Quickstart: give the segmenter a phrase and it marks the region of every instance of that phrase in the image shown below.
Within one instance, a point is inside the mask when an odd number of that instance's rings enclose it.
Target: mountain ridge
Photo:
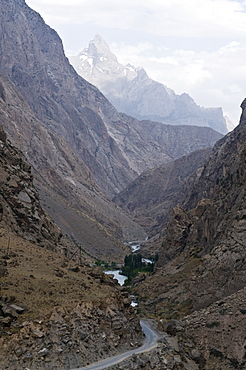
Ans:
[[[189,95],[185,93],[178,95],[172,90],[166,86],[149,78],[145,70],[141,67],[135,67],[130,64],[124,65],[118,62],[117,58],[110,50],[107,44],[100,35],[96,35],[90,42],[88,48],[86,48],[76,56],[70,56],[69,60],[79,74],[101,90],[118,111],[128,114],[140,120],[152,120],[174,125],[187,125],[208,126],[224,134],[228,131],[226,127],[226,122],[221,108],[209,108],[199,107]]]
[[[160,328],[165,332],[169,331],[176,339],[183,349],[188,339],[195,343],[199,352],[197,362],[202,364],[201,369],[229,369],[245,367],[245,321],[241,315],[246,312],[242,309],[246,298],[245,281],[245,245],[246,231],[245,198],[246,114],[245,100],[241,106],[243,110],[239,124],[234,130],[216,143],[209,158],[205,162],[201,170],[194,174],[185,184],[180,203],[173,208],[169,215],[169,220],[165,231],[160,235],[159,244],[159,258],[154,273],[150,276],[144,276],[133,281],[132,293],[139,296],[141,310],[150,316],[158,319]],[[237,344],[231,339],[233,335]],[[189,352],[187,347],[185,354]]]
[[[10,143],[4,130],[0,124],[0,235],[1,239],[0,256],[0,277],[1,285],[0,308],[0,368],[15,369],[28,367],[38,369],[56,368],[67,369],[85,365],[105,357],[109,354],[113,355],[138,345],[138,341],[142,341],[142,335],[138,318],[134,314],[127,291],[96,267],[92,268],[92,258],[66,238],[54,222],[42,209],[36,187],[34,187],[31,167],[22,153]]]
[[[243,246],[245,235],[245,189],[244,185],[245,173],[245,144],[246,126],[245,111],[244,111],[239,125],[216,144],[210,156],[205,162],[201,171],[191,178],[192,181],[186,182],[184,189],[184,197],[180,204],[175,206],[171,212],[165,235],[162,238],[162,250],[158,264],[157,275],[159,270],[165,271],[177,265],[179,261],[183,260],[183,264],[172,274],[179,273],[190,264],[195,263],[191,270],[193,274],[188,283],[188,274],[186,278],[186,285],[190,287],[184,290],[184,294],[192,299],[192,307],[197,310],[210,304],[245,287],[244,268],[242,264],[245,257],[245,251]]]
[[[0,105],[0,121],[6,130],[13,143],[21,148],[33,166],[33,173],[36,186],[39,190],[42,205],[55,221],[59,224],[63,231],[72,237],[93,255],[106,258],[112,257],[112,249],[115,249],[114,255],[123,258],[126,248],[118,241],[123,239],[122,226],[118,225],[118,220],[122,219],[122,224],[128,226],[135,236],[142,234],[141,230],[134,226],[133,222],[118,211],[117,212],[118,217],[115,216],[116,208],[107,199],[97,186],[89,169],[82,161],[75,157],[65,142],[42,125],[16,88],[7,78],[0,73],[0,88],[1,92]],[[103,250],[93,250],[93,244],[100,244]]]
[[[0,8],[2,13],[0,47],[1,54],[0,65],[2,88],[2,123],[12,142],[23,150],[34,169],[34,174],[38,182],[43,205],[64,231],[81,244],[92,254],[112,259],[114,254],[123,257],[125,248],[121,241],[143,238],[144,231],[135,223],[122,213],[108,200],[121,190],[144,170],[155,166],[195,149],[212,145],[221,135],[208,128],[171,128],[158,123],[137,121],[128,116],[119,114],[98,89],[77,75],[64,54],[62,43],[56,32],[46,25],[40,15],[33,11],[23,2],[10,2],[6,7],[6,0],[0,0]],[[175,153],[165,140],[165,137],[176,137]],[[51,208],[46,207],[48,199],[52,204]],[[6,119],[6,111],[10,118]],[[154,137],[154,131],[159,134]],[[97,251],[93,252],[96,244]]]
[[[144,169],[164,159],[169,160],[213,143],[222,136],[209,128],[169,126],[146,120],[141,122],[125,114],[119,114],[97,89],[77,76],[67,63],[57,36],[22,0],[12,1],[0,0],[0,8],[2,12],[0,40],[1,56],[0,65],[6,74],[0,73],[0,121],[6,129],[12,142],[16,142],[34,166],[35,183],[48,210],[56,216],[62,209],[61,222],[75,226],[71,235],[84,243],[63,245],[60,230],[41,208],[30,167],[23,155],[7,140],[5,132],[0,129],[0,179],[1,183],[0,210],[0,273],[2,294],[0,298],[0,367],[14,370],[19,367],[41,369],[53,368],[66,369],[86,365],[107,356],[137,346],[142,339],[138,318],[126,288],[118,286],[114,280],[95,267],[89,267],[95,258],[121,262],[126,250],[121,242],[124,236],[123,224],[128,230],[128,236],[142,232],[105,194],[112,195]],[[218,141],[205,164],[198,163],[198,171],[179,179],[181,167],[194,153],[164,166],[177,170],[165,180],[179,183],[182,194],[180,204],[172,209],[166,231],[160,229],[161,252],[153,274],[143,274],[133,281],[132,292],[139,296],[138,311],[158,320],[158,328],[165,332],[156,350],[130,359],[130,363],[118,365],[123,369],[183,368],[211,370],[245,368],[245,306],[246,300],[245,279],[246,199],[245,195],[246,113],[244,100],[240,124],[234,131]],[[153,205],[159,205],[158,194],[154,194]],[[100,181],[104,186],[104,194],[99,187]],[[56,65],[56,50],[60,59]],[[151,162],[150,154],[155,157]]]
[[[195,151],[187,155],[143,173],[127,187],[113,198],[113,201],[120,207],[130,214],[134,214],[134,219],[142,225],[146,230],[149,237],[154,237],[167,227],[169,214],[172,208],[178,204],[182,204],[185,193],[184,188],[188,186],[187,182],[191,181],[192,176],[196,176],[196,174],[202,171],[204,163],[212,153],[212,148],[207,148]]]
[[[13,3],[4,11],[11,20],[13,9],[16,15],[15,22],[1,22],[2,35],[11,34],[11,38],[17,58],[2,37],[0,47],[3,55],[8,55],[8,59],[2,58],[0,62],[0,69],[18,88],[42,124],[56,135],[63,138],[73,151],[75,155],[79,157],[92,172],[97,184],[107,195],[112,196],[142,172],[142,167],[149,156],[149,152],[156,146],[150,140],[142,142],[141,137],[144,133],[144,128],[138,123],[137,143],[131,142],[131,153],[123,151],[125,138],[129,128],[129,124],[96,88],[77,75],[65,56],[63,50],[62,43],[57,33],[45,24],[41,17],[27,6],[23,8],[22,16],[18,17],[18,2],[12,9]],[[140,154],[139,148],[136,154],[139,158],[135,165],[135,169],[132,168],[134,150],[134,146],[148,147],[148,152]],[[159,146],[160,160],[166,161],[169,153],[163,153]],[[132,124],[137,121],[131,121],[131,129],[135,130]],[[4,5],[6,0],[1,0],[0,4]],[[187,141],[189,138],[189,126],[187,132]],[[16,45],[13,37],[19,40]],[[155,161],[151,166],[156,166]]]

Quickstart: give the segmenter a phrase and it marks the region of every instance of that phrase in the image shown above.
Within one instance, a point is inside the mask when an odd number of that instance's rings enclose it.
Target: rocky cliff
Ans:
[[[59,229],[42,209],[37,191],[34,187],[33,182],[33,176],[31,171],[31,167],[22,153],[13,146],[7,139],[6,133],[0,125],[0,181],[1,185],[0,196],[0,205],[1,213],[0,220],[1,224],[5,229],[16,233],[24,238],[49,247],[55,250],[63,247],[59,244],[61,241],[62,235]]]
[[[160,330],[159,346],[151,352],[139,355],[134,355],[129,359],[116,366],[110,367],[110,370],[136,370],[140,369],[149,370],[153,369],[160,370],[180,370],[184,369],[191,370],[222,370],[245,369],[245,331],[246,327],[245,318],[246,293],[244,289],[236,293],[203,309],[183,318],[182,320],[167,320],[163,319],[159,320],[157,328]]]
[[[127,290],[122,288],[111,279],[99,271],[82,266],[78,267],[60,256],[42,249],[41,252],[35,245],[31,246],[17,239],[13,239],[17,245],[13,245],[7,260],[1,252],[0,262],[7,262],[5,269],[5,276],[0,279],[5,290],[0,300],[0,343],[1,347],[0,362],[0,367],[13,370],[18,368],[51,369],[70,369],[84,366],[111,355],[117,354],[139,345],[143,339],[139,322],[131,308]]]
[[[135,286],[134,290],[142,297],[143,302],[142,309],[151,314],[163,319],[171,318],[175,319],[185,317],[187,328],[186,335],[192,337],[202,350],[205,361],[202,369],[218,369],[245,368],[245,339],[240,328],[245,329],[244,324],[245,282],[245,240],[246,236],[245,211],[245,146],[246,130],[245,105],[242,104],[243,113],[238,127],[216,144],[210,157],[205,163],[202,171],[196,174],[187,185],[185,191],[185,200],[171,212],[165,235],[162,239],[162,252],[155,273],[143,282]],[[236,347],[232,343],[229,333],[235,336]]]
[[[16,86],[28,103],[43,126],[49,129],[56,136],[63,139],[75,154],[95,173],[97,182],[107,193],[123,185],[126,179],[130,180],[135,173],[129,168],[123,155],[118,149],[113,138],[109,136],[101,111],[103,105],[108,105],[107,101],[99,91],[78,76],[68,62],[64,54],[61,40],[55,31],[46,25],[40,15],[28,7],[24,1],[11,1],[1,0],[0,5],[2,14],[0,47],[1,53],[5,57],[1,58],[0,69]],[[105,181],[106,176],[110,181]],[[115,166],[119,162],[121,166]]]
[[[76,56],[71,56],[69,59],[77,72],[83,77],[101,90],[118,111],[123,112],[136,118],[142,120],[152,120],[174,125],[193,125],[210,127],[224,134],[227,132],[225,119],[221,108],[205,108],[198,106],[188,94],[177,95],[174,91],[164,85],[149,78],[145,70],[141,67],[136,68],[130,64],[124,65],[118,62],[117,57],[110,51],[109,47],[103,39],[98,34],[90,42],[88,48],[86,48]]]
[[[76,246],[66,240],[57,226],[42,209],[37,191],[33,185],[33,179],[31,168],[23,154],[8,141],[4,131],[0,125],[0,237],[1,241],[0,254],[0,344],[1,348],[0,361],[0,368],[15,369],[25,367],[40,369],[68,369],[86,364],[137,345],[142,336],[139,323],[130,304],[131,300],[128,296],[128,292],[99,269],[87,267],[91,260],[82,250],[78,255]]]

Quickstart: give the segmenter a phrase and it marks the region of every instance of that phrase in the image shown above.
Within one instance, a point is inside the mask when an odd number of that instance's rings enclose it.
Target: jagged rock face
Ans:
[[[89,43],[89,47],[83,50],[79,55],[70,57],[69,59],[78,73],[101,90],[118,111],[123,112],[136,118],[141,119],[153,120],[174,125],[187,125],[208,126],[224,134],[227,132],[226,124],[221,108],[203,108],[198,106],[188,94],[176,95],[174,91],[162,84],[150,79],[143,68],[136,68],[130,64],[124,65],[120,64],[115,56],[110,50],[105,41],[97,34],[94,39]]]
[[[0,216],[1,226],[17,233],[25,238],[53,248],[57,248],[62,236],[59,229],[51,220],[41,207],[38,194],[33,185],[33,178],[30,166],[21,152],[11,145],[6,138],[6,134],[0,125],[0,181],[1,185],[0,196]]]
[[[123,296],[116,289],[115,293],[111,292],[106,296],[104,301],[100,299],[96,301],[79,302],[74,308],[60,307],[53,309],[43,320],[27,321],[20,324],[19,333],[11,336],[11,338],[2,338],[1,343],[5,350],[0,357],[0,365],[14,370],[18,366],[28,366],[37,369],[68,369],[80,367],[100,360],[110,355],[112,356],[131,348],[130,342],[133,347],[137,347],[143,338],[140,325],[138,321],[134,315],[134,311],[123,305]]]
[[[148,231],[148,236],[152,236],[163,231],[167,224],[170,211],[175,205],[184,201],[184,193],[183,189],[186,185],[187,180],[190,183],[192,174],[201,172],[204,163],[211,153],[212,149],[208,148],[203,150],[195,151],[188,155],[149,171],[143,173],[124,190],[115,196],[113,201],[130,214],[134,214],[134,219],[140,223]]]
[[[239,126],[215,145],[212,155],[205,164],[202,172],[197,175],[186,188],[186,199],[183,203],[182,208],[176,207],[171,214],[165,237],[162,242],[162,253],[156,273],[156,277],[152,277],[152,285],[147,306],[152,307],[156,304],[156,310],[162,310],[169,316],[176,317],[207,306],[211,303],[230,295],[245,287],[246,282],[245,275],[245,251],[246,225],[245,182],[246,178],[245,165],[246,120],[244,110]],[[148,278],[144,285],[148,283]]]

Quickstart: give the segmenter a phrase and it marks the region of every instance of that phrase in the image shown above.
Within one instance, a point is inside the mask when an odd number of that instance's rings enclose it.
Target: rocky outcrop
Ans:
[[[18,334],[12,334],[10,338],[2,338],[1,343],[4,350],[0,357],[0,364],[6,368],[12,369],[16,369],[16,366],[35,367],[35,369],[69,369],[87,365],[108,356],[113,355],[125,350],[139,346],[141,338],[141,329],[132,315],[126,314],[125,310],[99,300],[96,302],[90,302],[82,303],[70,310],[63,307],[59,307],[52,311],[47,317],[33,321],[24,321],[18,325]],[[10,324],[5,320],[5,326],[9,329]],[[134,326],[134,331],[130,329],[129,325]],[[4,361],[4,353],[7,357]]]
[[[0,309],[0,368],[13,369],[24,367],[39,369],[71,369],[138,346],[143,339],[139,322],[130,304],[131,300],[126,289],[121,287],[113,280],[101,271],[83,266],[85,259],[82,252],[79,267],[75,262],[79,262],[76,255],[69,255],[69,259],[58,249],[59,253],[42,239],[41,248],[10,231],[2,219],[0,226],[1,247],[0,254],[0,272],[1,284]],[[37,232],[30,228],[30,234],[35,239]],[[50,236],[49,241],[53,243]]]
[[[8,231],[1,226],[0,274],[1,280],[0,315],[0,368],[9,369],[25,368],[44,369],[69,369],[87,365],[87,364],[141,345],[143,338],[139,322],[131,305],[131,300],[126,289],[118,285],[116,281],[98,269],[85,266],[85,258],[82,253],[80,262],[75,254],[69,258],[59,253],[36,245]]]
[[[149,78],[145,70],[139,67],[137,68],[129,64],[125,65],[120,64],[115,56],[110,50],[105,41],[97,34],[89,43],[89,47],[85,49],[76,56],[72,56],[69,58],[77,73],[96,86],[101,90],[118,111],[123,112],[136,118],[142,120],[152,120],[173,125],[185,125],[208,126],[224,134],[227,132],[226,123],[221,108],[207,108],[199,107],[188,94],[176,95],[174,91],[164,85]]]
[[[9,297],[5,296],[2,296],[0,300],[0,325],[3,327],[8,327],[18,318],[19,314],[22,314],[25,310],[25,309],[13,303]],[[6,275],[7,271],[8,270],[4,269],[6,270]],[[2,276],[4,276],[3,273]]]
[[[245,365],[245,338],[244,334],[245,330],[245,316],[246,294],[245,288],[230,296],[218,301],[212,305],[200,311],[195,312],[191,315],[184,318],[184,328],[183,337],[196,343],[197,348],[204,358],[204,369],[208,370],[211,369],[244,369]]]
[[[1,220],[1,224],[22,236],[26,239],[34,241],[37,243],[44,244],[54,248],[60,243],[62,235],[59,229],[42,209],[40,203],[38,194],[33,184],[33,176],[31,172],[31,167],[27,162],[23,154],[10,144],[1,125],[0,127],[0,181],[1,185],[0,196]]]
[[[223,369],[227,370],[240,369],[244,369],[246,364],[245,359],[245,304],[246,293],[244,289],[237,293],[216,303],[201,311],[197,311],[181,320],[170,320],[160,319],[158,322],[158,328],[160,332],[160,337],[157,349],[148,353],[135,355],[118,365],[110,367],[111,370],[118,369],[120,370],[129,369],[135,370],[142,369],[148,370],[153,369],[166,370],[171,369],[175,370],[179,369],[196,370],[216,370]]]
[[[203,169],[186,187],[186,198],[181,207],[176,207],[171,213],[165,236],[162,240],[162,251],[155,275],[151,277],[152,284],[145,308],[150,311],[154,307],[156,313],[164,312],[167,317],[176,318],[183,315],[208,306],[214,302],[225,298],[245,287],[245,254],[244,241],[246,236],[245,213],[245,152],[246,127],[245,112],[243,111],[239,126],[215,145],[211,156],[204,165]],[[145,292],[143,285],[148,286],[150,280],[146,279],[136,290],[140,293],[140,289]]]

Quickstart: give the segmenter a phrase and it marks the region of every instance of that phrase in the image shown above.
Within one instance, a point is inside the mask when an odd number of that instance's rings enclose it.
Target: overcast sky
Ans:
[[[62,39],[67,56],[76,55],[83,49],[88,46],[89,41],[97,34],[101,35],[122,64],[130,63],[136,67],[142,66],[151,78],[164,84],[179,94],[186,92],[200,105],[206,107],[222,107],[223,111],[236,125],[241,114],[240,103],[246,96],[246,1],[234,0],[114,0],[25,0],[29,6],[40,13],[46,23],[56,30]]]

